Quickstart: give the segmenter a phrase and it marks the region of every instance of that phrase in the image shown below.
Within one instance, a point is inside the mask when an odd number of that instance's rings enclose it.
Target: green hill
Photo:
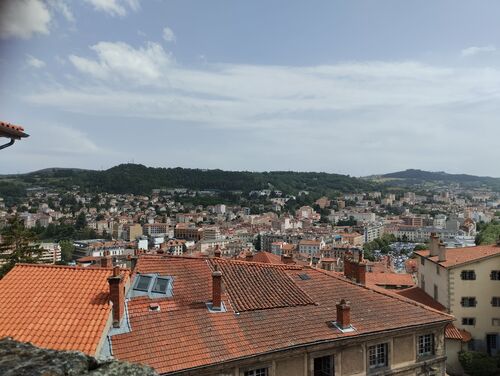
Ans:
[[[271,172],[260,172],[209,170],[178,168],[154,168],[136,164],[122,164],[103,171],[52,168],[21,175],[0,176],[0,196],[8,190],[18,194],[20,188],[45,187],[64,189],[71,189],[77,185],[81,191],[96,192],[150,194],[152,189],[171,188],[187,188],[193,190],[238,191],[249,192],[253,190],[266,189],[280,190],[287,194],[296,194],[303,189],[316,195],[329,194],[341,192],[357,192],[376,189],[377,184],[366,180],[338,174],[307,172],[275,171]],[[2,182],[5,186],[2,191]]]

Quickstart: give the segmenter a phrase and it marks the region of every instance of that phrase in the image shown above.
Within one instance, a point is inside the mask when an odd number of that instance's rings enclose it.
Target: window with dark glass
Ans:
[[[322,357],[314,358],[314,370],[313,375],[316,376],[334,376],[333,357],[331,356],[324,356]]]
[[[157,277],[152,289],[152,292],[161,293],[166,294],[168,286],[169,281],[168,278],[165,278]]]
[[[494,307],[500,307],[500,297],[492,297],[491,304]]]
[[[154,277],[142,275],[138,275],[137,277],[137,281],[134,288],[135,290],[144,291],[148,291],[150,283],[153,278]]]
[[[388,366],[388,343],[384,343],[370,346],[368,350],[368,354],[369,368],[373,369],[374,368],[384,367]]]
[[[462,319],[462,325],[467,325],[471,326],[475,325],[476,320],[475,318],[465,317],[463,318]]]
[[[434,352],[434,338],[433,334],[427,334],[419,336],[418,337],[418,354],[419,356],[432,355]]]
[[[476,298],[474,297],[462,297],[461,300],[461,305],[464,307],[476,307],[477,303]]]
[[[493,270],[492,272],[491,270],[490,279],[493,280],[500,280],[500,270]]]
[[[476,275],[474,270],[463,270],[461,273],[461,279],[464,280],[474,280],[476,279]]]
[[[257,368],[245,371],[244,374],[244,376],[268,376],[269,374],[268,369],[267,367],[263,367],[261,368]]]

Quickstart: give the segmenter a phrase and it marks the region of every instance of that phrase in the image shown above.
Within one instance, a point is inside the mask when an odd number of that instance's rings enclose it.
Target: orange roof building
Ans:
[[[118,359],[150,365],[162,374],[234,374],[236,368],[243,373],[257,364],[263,369],[279,370],[281,362],[289,362],[295,355],[298,369],[304,369],[304,359],[313,360],[316,351],[335,355],[336,362],[340,362],[340,349],[352,347],[345,359],[353,359],[351,367],[364,369],[368,354],[360,344],[364,341],[383,342],[395,335],[408,341],[412,348],[416,347],[418,333],[434,333],[437,345],[435,356],[427,359],[433,366],[444,370],[444,349],[441,345],[445,327],[453,318],[446,314],[399,296],[359,285],[335,274],[297,265],[269,264],[213,258],[196,258],[153,255],[141,255],[137,262],[127,303],[128,311],[128,330],[121,332],[110,331],[109,339],[112,355]],[[393,359],[403,358],[405,370],[419,369],[421,364],[417,362],[413,350],[403,356],[396,345],[391,351],[396,352]],[[154,278],[163,278],[169,281],[166,296],[151,296],[151,286],[155,286]],[[391,369],[397,370],[400,366],[395,362],[390,364]],[[276,375],[287,375],[284,369]]]
[[[109,283],[108,279],[114,274],[112,268],[88,268],[50,265],[18,264],[0,281],[0,337],[11,337],[18,341],[29,342],[40,347],[59,350],[78,350],[92,356],[98,355],[105,344],[108,328],[112,326],[113,317]],[[121,277],[126,285],[129,276],[128,271],[121,271]]]

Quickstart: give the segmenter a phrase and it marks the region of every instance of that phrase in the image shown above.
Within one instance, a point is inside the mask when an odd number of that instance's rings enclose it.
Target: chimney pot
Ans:
[[[439,236],[434,232],[432,232],[430,238],[430,252],[429,256],[433,257],[434,256],[438,256],[439,245],[440,241]]]
[[[344,299],[340,299],[342,300],[336,305],[337,317],[336,323],[341,329],[345,329],[350,327],[351,325],[350,314],[350,306],[349,302]]]
[[[222,300],[221,296],[222,292],[222,272],[218,270],[217,264],[216,266],[215,264],[214,270],[212,274],[212,310],[217,310],[215,311],[221,310],[222,306]]]
[[[445,244],[442,242],[440,242],[438,248],[438,260],[439,262],[443,262],[446,261],[447,251]]]
[[[112,276],[108,277],[110,300],[112,303],[112,307],[113,327],[119,327],[122,318],[124,313],[125,290],[123,284],[123,279],[120,273],[120,269],[117,265],[117,267],[113,268],[113,272]]]
[[[217,245],[214,251],[214,257],[219,258],[221,257],[221,251],[219,245]]]
[[[113,266],[113,262],[111,256],[110,258],[109,253],[108,251],[105,251],[103,257],[101,257],[100,262],[101,267],[104,268],[110,268]],[[108,254],[106,253],[108,252]]]

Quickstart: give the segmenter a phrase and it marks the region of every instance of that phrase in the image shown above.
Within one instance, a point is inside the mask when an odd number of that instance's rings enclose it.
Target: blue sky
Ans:
[[[500,4],[496,1],[402,1],[398,0],[290,1],[86,0],[4,0],[0,6],[0,119],[24,126],[32,136],[1,152],[0,174],[29,171],[49,167],[75,167],[101,169],[132,161],[150,166],[216,168],[235,170],[290,170],[340,172],[358,176],[412,168],[500,176],[499,118],[500,114]]]

